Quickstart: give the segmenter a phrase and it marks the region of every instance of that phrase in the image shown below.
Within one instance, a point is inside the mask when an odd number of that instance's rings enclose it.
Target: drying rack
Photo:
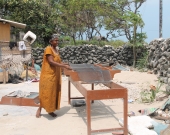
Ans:
[[[70,100],[73,99],[85,99],[86,101],[86,105],[87,125],[87,135],[91,135],[91,133],[100,132],[112,131],[112,134],[117,135],[127,135],[128,133],[127,123],[128,105],[128,98],[127,89],[111,81],[116,73],[120,73],[122,71],[115,69],[115,70],[110,67],[103,67],[99,65],[85,64],[70,64],[70,65],[73,70],[68,70],[64,69],[64,74],[69,77],[68,80],[68,102],[70,105]],[[113,99],[117,99],[115,98],[123,98],[123,103],[124,115],[123,113],[124,119],[124,127],[113,128],[109,129],[102,129],[92,130],[91,127],[91,103],[95,100]],[[82,97],[71,97],[71,83],[75,86],[78,91],[84,96]],[[108,89],[96,90],[94,90],[94,84],[97,83],[101,83],[108,87]],[[84,83],[91,84],[91,88],[90,90],[86,89],[82,84]],[[122,134],[118,131],[123,130]]]

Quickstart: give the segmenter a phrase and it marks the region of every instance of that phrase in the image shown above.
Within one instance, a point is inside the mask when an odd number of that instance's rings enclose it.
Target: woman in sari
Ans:
[[[60,108],[61,90],[61,68],[72,69],[66,64],[61,63],[61,61],[58,50],[55,48],[58,46],[58,42],[59,40],[57,35],[52,35],[50,41],[49,40],[50,46],[47,46],[45,50],[44,51],[43,60],[40,78],[39,85],[39,94],[40,106],[37,111],[36,116],[38,119],[41,115],[41,109],[44,108],[49,115],[53,117],[54,117],[58,116],[54,113],[55,110],[59,110]]]

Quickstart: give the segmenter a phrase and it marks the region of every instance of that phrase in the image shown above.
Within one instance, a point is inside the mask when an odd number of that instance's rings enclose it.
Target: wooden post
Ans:
[[[28,81],[28,61],[26,64],[26,81]]]
[[[4,68],[3,73],[3,83],[6,84],[6,70]]]

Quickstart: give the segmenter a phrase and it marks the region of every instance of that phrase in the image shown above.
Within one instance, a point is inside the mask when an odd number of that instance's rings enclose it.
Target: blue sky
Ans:
[[[159,1],[161,0],[146,0],[145,4],[144,2],[143,4],[139,10],[143,20],[145,24],[144,29],[143,27],[142,32],[144,32],[146,33],[148,38],[145,41],[148,43],[157,38],[159,38]],[[170,0],[162,0],[163,2],[163,16],[162,33],[162,38],[166,38],[164,39],[170,38]],[[124,37],[120,37],[116,39],[118,39],[126,41],[128,40]],[[140,31],[137,32],[140,32],[141,30]]]
[[[142,16],[143,20],[145,24],[144,29],[143,27],[143,32],[147,32],[146,33],[148,37],[146,40],[148,43],[153,40],[157,38],[159,38],[159,1],[161,0],[147,0],[142,6],[140,9],[140,13]],[[163,2],[163,16],[162,33],[162,38],[166,38],[164,39],[170,38],[170,0],[162,0]]]

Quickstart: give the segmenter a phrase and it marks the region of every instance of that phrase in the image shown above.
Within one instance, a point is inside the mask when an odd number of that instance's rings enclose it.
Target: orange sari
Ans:
[[[47,46],[44,52],[43,59],[43,60],[41,72],[39,84],[39,95],[40,103],[41,107],[45,109],[48,113],[53,112],[60,109],[61,91],[61,68],[56,66],[51,66],[48,62],[46,55],[49,54],[53,56],[55,62],[61,63],[61,60],[59,54],[55,53],[49,45],[48,48]]]

